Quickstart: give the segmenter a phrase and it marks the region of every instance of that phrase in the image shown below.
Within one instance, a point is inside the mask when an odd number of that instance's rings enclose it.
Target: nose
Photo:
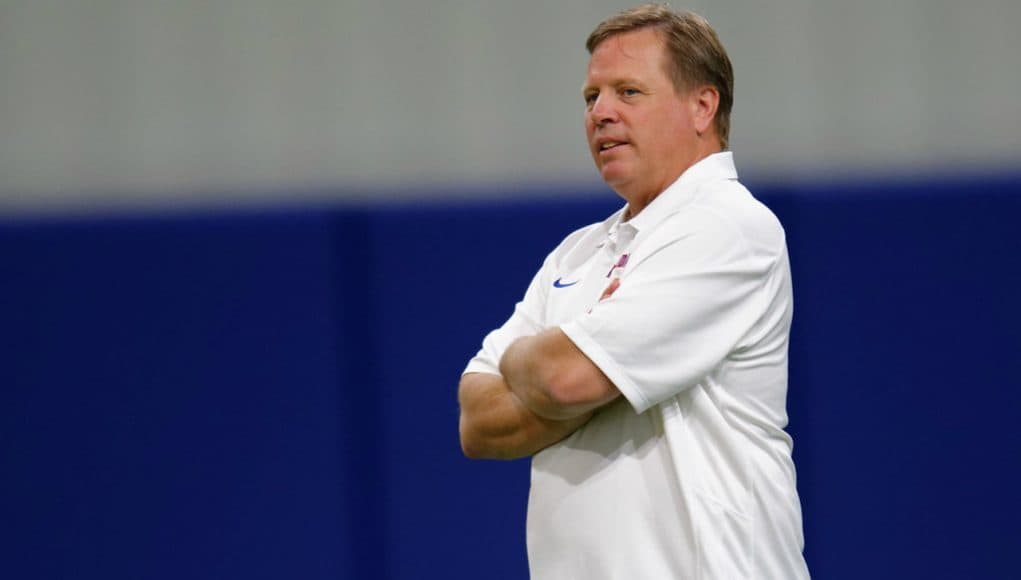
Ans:
[[[612,99],[604,94],[602,94],[596,97],[589,112],[590,119],[594,125],[601,126],[611,122],[615,122],[618,118],[617,112]]]

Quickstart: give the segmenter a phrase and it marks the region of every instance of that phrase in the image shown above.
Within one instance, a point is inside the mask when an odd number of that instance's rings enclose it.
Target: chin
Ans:
[[[603,168],[600,172],[602,179],[613,189],[619,191],[619,188],[624,187],[627,183],[631,181],[630,177],[626,172],[617,170]]]

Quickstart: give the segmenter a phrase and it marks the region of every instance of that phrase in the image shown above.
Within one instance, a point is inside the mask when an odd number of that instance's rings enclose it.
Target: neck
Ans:
[[[636,216],[649,205],[671,185],[677,181],[689,168],[711,155],[722,151],[718,142],[714,139],[711,147],[700,148],[683,167],[680,171],[670,177],[658,190],[649,192],[635,192],[617,191],[617,193],[627,201],[627,207],[624,214],[624,220],[626,221]]]

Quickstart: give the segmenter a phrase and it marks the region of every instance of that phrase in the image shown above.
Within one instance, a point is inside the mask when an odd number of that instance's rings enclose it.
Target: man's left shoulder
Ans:
[[[692,207],[693,212],[699,215],[699,219],[711,222],[716,221],[718,226],[729,225],[734,234],[752,238],[764,243],[783,244],[785,237],[784,229],[778,217],[766,204],[752,194],[746,186],[737,180],[725,180],[713,184],[711,188],[698,197]]]
[[[740,183],[734,180],[715,184],[710,190],[701,192],[691,203],[665,219],[649,238],[650,249],[679,243],[686,246],[694,245],[713,253],[764,255],[778,257],[784,253],[786,245],[786,236],[780,221],[770,209],[758,200]]]

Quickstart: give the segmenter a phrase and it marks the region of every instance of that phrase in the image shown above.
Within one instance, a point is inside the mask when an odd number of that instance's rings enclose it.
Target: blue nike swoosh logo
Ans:
[[[579,282],[577,281],[566,283],[561,282],[562,278],[558,278],[552,285],[556,288],[564,288],[575,285]]]

